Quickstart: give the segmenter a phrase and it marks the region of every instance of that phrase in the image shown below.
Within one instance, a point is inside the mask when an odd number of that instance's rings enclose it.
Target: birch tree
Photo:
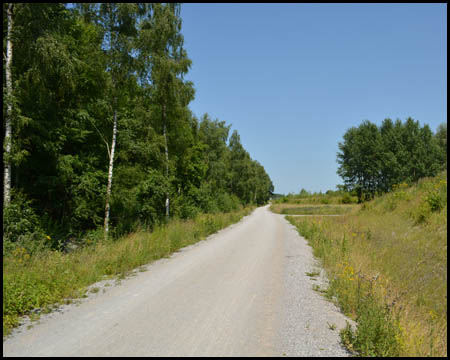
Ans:
[[[152,93],[151,102],[157,106],[160,117],[160,127],[164,138],[165,170],[166,179],[169,180],[170,161],[170,131],[179,125],[182,120],[180,110],[186,107],[193,97],[192,83],[183,81],[183,77],[187,72],[191,64],[183,47],[183,37],[181,33],[180,5],[175,3],[167,4],[153,4],[151,17],[146,18],[142,27],[142,42],[141,54],[148,67],[149,80],[152,86]],[[168,219],[170,212],[170,195],[167,191],[165,203],[165,215]]]
[[[8,2],[7,7],[7,47],[5,73],[6,71],[6,98],[7,108],[5,122],[5,131],[4,144],[6,153],[4,157],[4,207],[8,206],[10,202],[11,176],[11,149],[12,133],[11,129],[12,115],[12,98],[13,94],[12,83],[12,71],[13,43],[12,39],[13,23],[13,4]]]
[[[201,127],[187,106],[195,94],[191,83],[183,79],[191,64],[184,49],[179,4],[100,4],[82,3],[71,6],[60,3],[25,3],[13,5],[3,4],[4,36],[3,42],[4,156],[7,176],[4,184],[11,189],[9,209],[21,209],[12,216],[4,218],[4,226],[16,227],[15,237],[32,233],[32,227],[16,228],[18,218],[23,223],[34,223],[33,213],[41,223],[36,225],[52,238],[52,247],[70,238],[77,242],[87,241],[91,231],[97,228],[107,237],[113,226],[116,235],[123,235],[141,226],[153,227],[173,216],[189,218],[200,212],[229,211],[238,207],[240,202],[261,202],[267,192],[263,176],[252,171],[250,155],[241,158],[227,146],[229,127],[223,122],[205,122]],[[232,174],[234,182],[232,192],[229,185]]]
[[[132,55],[134,39],[137,35],[137,25],[138,17],[144,14],[146,6],[144,4],[128,3],[114,4],[116,3],[103,3],[98,7],[96,4],[91,7],[84,5],[80,7],[83,11],[88,13],[90,17],[96,17],[104,32],[104,39],[103,48],[105,49],[107,60],[107,70],[110,74],[111,82],[110,96],[113,121],[111,147],[108,151],[109,159],[108,174],[108,178],[105,201],[104,232],[104,237],[108,238],[110,211],[110,203],[112,188],[114,161],[114,156],[116,148],[116,140],[118,129],[118,120],[120,108],[123,104],[127,91],[126,87],[130,79],[130,74],[134,73],[134,59]]]

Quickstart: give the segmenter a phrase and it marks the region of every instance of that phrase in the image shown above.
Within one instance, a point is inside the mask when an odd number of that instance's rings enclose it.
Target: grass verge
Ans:
[[[326,296],[335,300],[344,313],[357,321],[357,330],[352,330],[350,326],[341,331],[341,339],[350,350],[361,356],[447,356],[447,190],[446,171],[436,177],[422,180],[412,186],[401,184],[393,191],[364,204],[360,210],[338,217],[312,217],[306,218],[286,217],[309,242],[316,257],[320,259],[330,281]]]
[[[102,242],[82,248],[67,254],[56,251],[47,251],[30,256],[25,249],[19,248],[10,255],[3,258],[3,336],[9,334],[12,328],[19,325],[20,316],[32,314],[32,310],[39,308],[46,312],[50,311],[53,306],[65,302],[69,299],[81,297],[85,294],[87,286],[101,280],[106,276],[122,278],[130,274],[132,270],[142,265],[167,256],[181,248],[195,243],[229,225],[237,222],[252,211],[255,207],[248,207],[238,211],[211,215],[207,214],[199,215],[193,220],[173,220],[166,226],[157,227],[152,233],[142,231],[130,234],[115,241]]]
[[[345,214],[350,212],[354,209],[359,207],[359,205],[319,205],[307,204],[299,205],[287,203],[285,204],[275,204],[271,205],[271,211],[281,214],[290,215],[340,215]]]

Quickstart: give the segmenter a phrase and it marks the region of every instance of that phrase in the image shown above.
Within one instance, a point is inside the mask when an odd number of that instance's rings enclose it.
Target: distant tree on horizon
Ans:
[[[412,183],[423,177],[436,175],[441,170],[446,167],[446,155],[444,162],[443,148],[441,144],[445,142],[442,127],[438,136],[433,134],[428,125],[420,127],[419,122],[409,117],[403,124],[399,119],[394,122],[387,117],[379,127],[367,120],[363,121],[358,127],[353,127],[347,130],[343,137],[343,141],[338,143],[339,151],[337,155],[337,161],[339,165],[337,173],[343,178],[345,189],[356,192],[359,203],[372,198],[375,194],[390,191],[393,185],[402,182]]]

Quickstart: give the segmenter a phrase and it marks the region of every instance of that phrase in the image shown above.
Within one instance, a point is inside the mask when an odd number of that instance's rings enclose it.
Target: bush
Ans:
[[[167,193],[170,193],[170,186],[165,176],[164,176],[155,170],[149,170],[146,179],[140,183],[135,189],[137,214],[141,223],[152,226],[158,223],[164,217],[165,211],[165,202]]]
[[[439,187],[439,183],[436,187],[436,189],[428,193],[426,197],[426,200],[429,205],[432,212],[437,212],[441,210],[446,206],[447,202],[447,196],[446,185],[445,188],[441,187]]]
[[[357,203],[358,201],[357,197],[351,196],[349,193],[345,193],[341,199],[340,203],[341,202],[343,204],[348,204]]]
[[[373,298],[369,297],[363,301],[358,309],[357,323],[358,324],[355,332],[348,323],[346,328],[342,330],[340,334],[343,343],[349,348],[357,352],[359,356],[396,357],[400,355],[401,345],[401,332],[399,326],[392,318],[389,310],[379,304],[377,304]]]
[[[90,230],[86,232],[82,239],[82,244],[88,246],[95,245],[100,242],[104,239],[104,228],[100,227],[94,230]]]
[[[238,197],[234,195],[230,195],[227,193],[223,192],[218,194],[216,198],[217,204],[221,212],[229,212],[233,211],[238,210],[240,206],[240,202]]]
[[[182,201],[181,199],[178,209],[177,214],[181,219],[193,219],[202,211],[197,207],[191,202],[185,199],[185,197],[182,197]]]
[[[44,231],[41,227],[40,220],[31,205],[31,201],[26,198],[22,193],[13,191],[10,204],[4,208],[3,215],[3,255],[8,253],[18,246],[24,247],[30,252],[34,252],[37,247],[41,247],[45,243],[45,239],[50,240],[50,236],[46,237]]]

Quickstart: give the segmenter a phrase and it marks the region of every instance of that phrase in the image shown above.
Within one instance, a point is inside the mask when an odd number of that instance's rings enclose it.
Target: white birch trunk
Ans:
[[[108,173],[108,180],[106,196],[105,214],[104,227],[104,236],[106,241],[108,236],[109,226],[109,222],[110,206],[109,204],[110,200],[111,188],[112,184],[113,170],[114,156],[116,140],[117,128],[117,110],[114,111],[114,116],[113,135],[110,156],[109,168]]]
[[[167,141],[166,126],[164,123],[164,132],[165,148],[166,166],[166,177],[168,180],[169,174],[169,163],[168,150]],[[166,193],[166,199],[165,203],[166,211],[166,215],[165,213],[167,220],[169,217],[169,195],[170,194]]]
[[[7,36],[7,44],[6,67],[5,71],[6,73],[7,108],[5,123],[5,133],[4,142],[6,145],[6,150],[7,158],[4,162],[4,206],[9,205],[10,201],[11,177],[11,162],[9,158],[11,154],[11,150],[12,132],[11,128],[12,114],[12,77],[11,68],[13,52],[13,44],[11,39],[13,26],[13,15],[12,17],[13,4],[9,3],[7,10],[8,25]]]

